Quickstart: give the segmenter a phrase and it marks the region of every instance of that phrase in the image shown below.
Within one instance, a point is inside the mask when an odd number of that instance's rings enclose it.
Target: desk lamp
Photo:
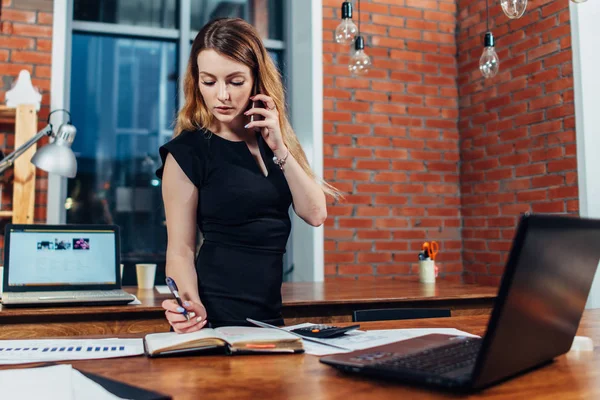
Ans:
[[[77,162],[71,147],[76,134],[76,128],[70,123],[70,114],[67,110],[61,109],[52,111],[48,116],[47,126],[40,130],[37,134],[22,145],[12,153],[0,160],[0,174],[13,165],[14,161],[29,148],[45,136],[49,136],[55,139],[47,145],[39,149],[30,160],[37,167],[50,173],[70,178],[76,177],[77,169]],[[59,111],[63,111],[69,115],[69,120],[60,126],[56,134],[53,133],[53,128],[50,122],[50,117],[53,113]]]

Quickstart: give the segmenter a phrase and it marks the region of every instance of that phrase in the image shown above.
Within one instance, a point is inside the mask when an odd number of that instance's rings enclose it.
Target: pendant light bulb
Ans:
[[[499,67],[499,59],[494,47],[494,38],[492,32],[486,32],[484,42],[484,50],[480,59],[479,63],[479,67],[482,74],[486,79],[494,77],[498,73]]]
[[[354,41],[358,31],[357,27],[352,20],[352,3],[349,1],[344,1],[342,5],[342,21],[337,27],[335,31],[335,41],[340,44],[350,45]]]
[[[349,63],[348,68],[351,73],[355,75],[364,75],[368,73],[372,65],[371,59],[364,51],[364,38],[361,36],[357,36],[355,43],[355,48],[354,52],[351,57]]]
[[[517,19],[521,17],[524,13],[527,7],[527,0],[501,0],[501,6],[506,16],[512,19]]]

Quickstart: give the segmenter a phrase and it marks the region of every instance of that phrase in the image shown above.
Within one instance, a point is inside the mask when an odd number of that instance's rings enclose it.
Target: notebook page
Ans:
[[[148,350],[151,354],[157,350],[178,346],[187,343],[193,342],[204,339],[223,339],[219,333],[213,329],[209,328],[205,328],[195,332],[180,334],[172,332],[149,334],[145,336],[146,346]]]
[[[271,329],[267,328],[251,327],[232,326],[230,327],[221,327],[216,329],[227,342],[233,345],[237,343],[252,342],[266,342],[289,341],[296,341],[300,340],[298,337],[282,330]]]

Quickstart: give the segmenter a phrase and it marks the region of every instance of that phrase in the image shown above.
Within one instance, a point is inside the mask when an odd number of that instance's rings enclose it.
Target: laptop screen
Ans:
[[[39,225],[34,225],[26,227],[10,227],[8,249],[8,282],[8,287],[29,287],[84,286],[113,285],[117,284],[116,267],[117,259],[116,255],[117,249],[116,230],[111,226],[95,229],[80,229],[76,227],[54,227]]]

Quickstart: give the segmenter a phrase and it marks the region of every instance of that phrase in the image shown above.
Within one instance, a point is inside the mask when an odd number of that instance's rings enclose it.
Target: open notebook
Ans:
[[[228,354],[255,353],[298,353],[304,351],[302,339],[285,331],[275,329],[252,327],[234,327],[206,328],[196,332],[184,334],[178,334],[173,332],[149,334],[144,337],[146,353],[150,357],[215,349],[221,349]]]

